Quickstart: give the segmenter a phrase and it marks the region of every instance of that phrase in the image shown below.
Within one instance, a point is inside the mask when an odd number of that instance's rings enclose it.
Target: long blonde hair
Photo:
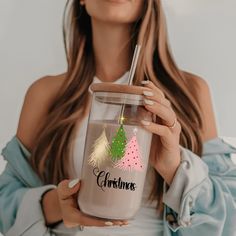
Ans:
[[[68,65],[65,82],[62,89],[50,108],[45,123],[38,133],[38,138],[32,153],[31,163],[34,169],[45,184],[57,184],[62,180],[69,177],[69,163],[71,152],[73,148],[73,141],[78,125],[87,114],[90,100],[88,88],[92,81],[95,74],[95,67],[92,43],[91,20],[85,9],[81,8],[80,4],[78,0],[67,1],[64,18],[64,39]],[[160,0],[149,0],[144,3],[144,13],[133,25],[131,39],[131,44],[132,50],[138,41],[142,46],[134,82],[135,85],[140,85],[140,80],[149,79],[164,92],[166,97],[170,100],[173,108],[182,127],[180,138],[180,144],[189,149],[200,156],[202,152],[202,142],[200,132],[202,125],[202,119],[199,106],[196,100],[191,93],[188,84],[186,80],[189,74],[181,71],[177,66],[172,56],[168,43],[165,18]],[[156,182],[153,187],[152,197],[161,202],[163,185],[163,179],[156,171]],[[155,151],[155,139],[153,139],[152,146]],[[149,155],[155,155],[154,151]]]

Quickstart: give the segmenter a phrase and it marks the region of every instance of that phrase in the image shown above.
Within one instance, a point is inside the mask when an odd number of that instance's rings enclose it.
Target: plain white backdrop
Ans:
[[[37,79],[45,75],[52,74],[56,74],[64,72],[66,67],[62,38],[61,26],[63,10],[66,0],[0,0],[0,150],[4,146],[7,141],[15,134],[19,116],[25,93],[30,84]],[[236,32],[235,28],[236,16],[235,10],[236,4],[236,0],[163,0],[169,29],[170,43],[177,62],[181,68],[199,75],[208,81],[212,93],[219,134],[221,136],[236,137],[236,124],[235,126],[236,114],[235,104],[236,98],[236,74],[235,70],[236,66],[236,62],[235,58],[236,52]],[[4,166],[4,162],[0,159],[0,173]]]
[[[21,108],[26,90],[33,81],[45,75],[65,72],[66,64],[62,39],[62,18],[65,0],[42,0],[38,1],[34,0],[0,0],[0,122],[0,149],[15,134]],[[236,84],[236,71],[235,73],[236,63],[235,57],[236,51],[236,31],[234,25],[236,21],[236,0],[163,0],[164,9],[166,13],[171,46],[177,62],[181,68],[199,75],[207,80],[211,89],[219,133],[220,136],[225,136],[236,137],[236,128],[235,124],[236,112],[234,105],[236,98],[235,92]],[[2,167],[0,164],[0,171]]]

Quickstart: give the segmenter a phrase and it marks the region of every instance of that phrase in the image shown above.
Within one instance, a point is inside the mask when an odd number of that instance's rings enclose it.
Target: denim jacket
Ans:
[[[215,138],[204,143],[202,159],[189,150],[181,147],[181,163],[178,168],[171,185],[167,188],[165,184],[163,199],[165,207],[163,217],[163,236],[197,236],[201,235],[228,236],[232,236],[236,235],[236,166],[231,159],[231,154],[236,152],[236,148],[219,138]],[[46,227],[41,206],[41,196],[48,190],[57,187],[53,185],[43,185],[38,177],[31,168],[27,159],[30,158],[30,154],[15,135],[2,151],[2,155],[7,162],[5,169],[0,176],[0,232],[7,236],[14,236],[19,235],[26,236],[30,235],[39,236],[46,236],[53,235],[48,227]]]

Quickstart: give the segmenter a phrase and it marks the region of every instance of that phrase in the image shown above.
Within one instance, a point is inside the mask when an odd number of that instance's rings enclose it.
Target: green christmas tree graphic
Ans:
[[[110,152],[111,157],[113,161],[115,161],[119,160],[124,156],[127,140],[124,128],[123,129],[123,125],[121,125],[116,134],[113,138],[112,141]]]

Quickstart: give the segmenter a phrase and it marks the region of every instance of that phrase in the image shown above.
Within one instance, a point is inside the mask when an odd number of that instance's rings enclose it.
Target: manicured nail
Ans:
[[[152,100],[144,99],[144,102],[148,105],[153,105],[154,103]]]
[[[153,96],[154,95],[153,92],[149,91],[143,91],[143,94],[146,96]]]
[[[149,80],[144,80],[140,82],[143,84],[148,84],[149,82]]]
[[[112,226],[113,224],[113,222],[109,221],[105,222],[105,225],[108,226]]]
[[[78,185],[79,179],[75,179],[71,181],[70,181],[68,185],[69,188],[73,188],[77,183]]]
[[[123,224],[123,222],[119,221],[117,221],[116,224],[120,226],[124,225]]]
[[[146,126],[150,125],[150,122],[145,120],[141,120],[141,123]]]

